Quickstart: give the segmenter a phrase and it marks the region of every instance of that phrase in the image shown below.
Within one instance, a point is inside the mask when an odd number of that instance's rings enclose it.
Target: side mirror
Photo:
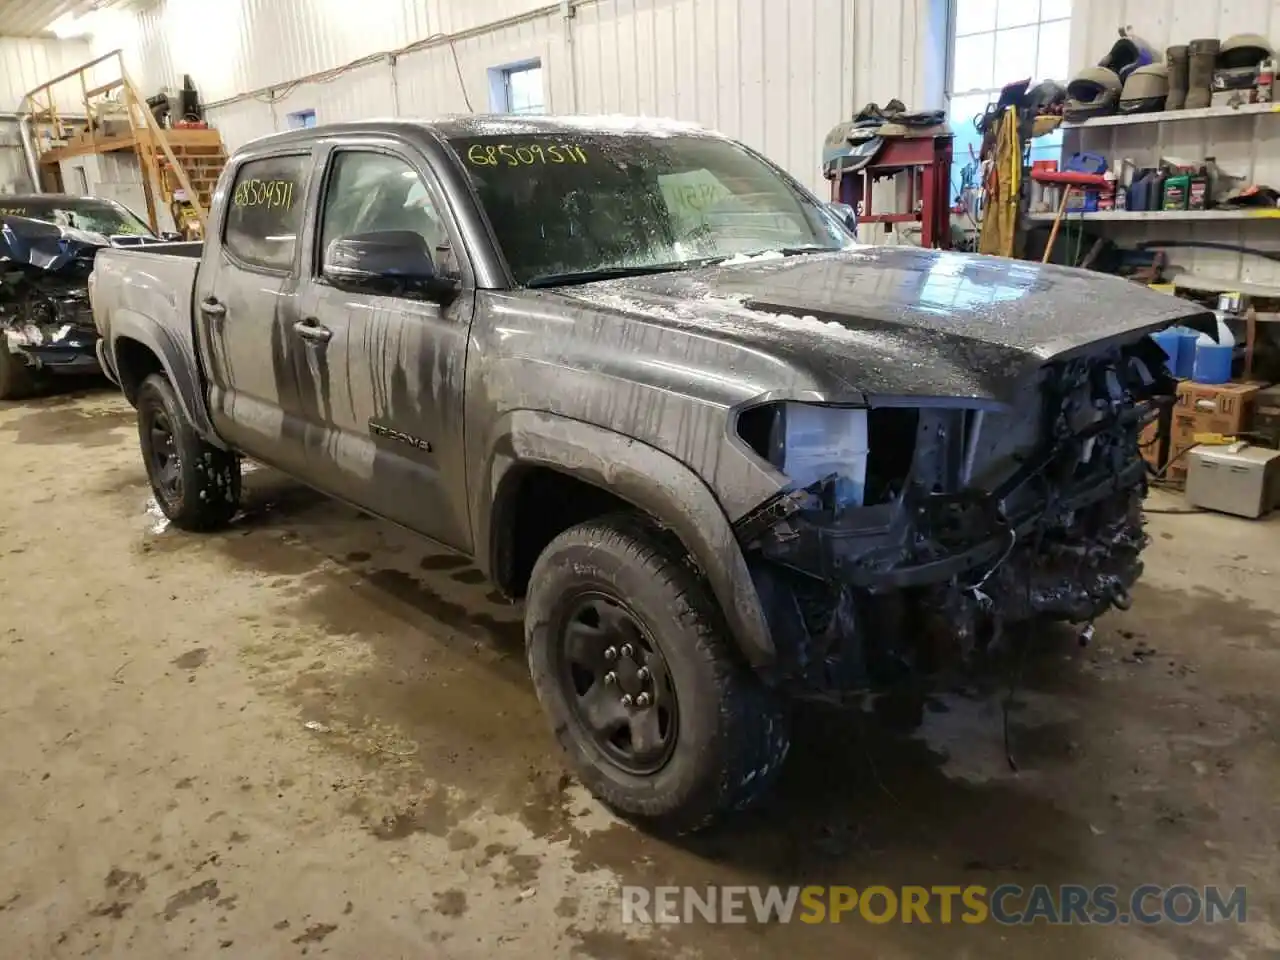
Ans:
[[[389,295],[414,296],[444,304],[452,300],[458,289],[458,281],[437,272],[426,240],[414,231],[388,230],[342,236],[332,241],[325,252],[321,275],[336,287]]]
[[[173,231],[164,231],[159,234],[159,239],[164,242],[182,242],[186,240],[182,233]]]
[[[824,206],[848,231],[856,236],[857,228],[857,212],[851,205],[837,202],[825,202]]]

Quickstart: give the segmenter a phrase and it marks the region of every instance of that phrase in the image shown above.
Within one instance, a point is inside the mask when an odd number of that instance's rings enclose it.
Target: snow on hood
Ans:
[[[686,135],[721,135],[714,131],[690,122],[661,118],[641,117],[613,114],[609,115],[556,117],[557,124],[578,128],[587,133],[595,132],[639,135],[655,137],[664,137]]]
[[[721,262],[720,265],[725,266],[733,266],[765,261],[784,259],[785,255],[779,251],[765,251],[755,254],[738,254]]]

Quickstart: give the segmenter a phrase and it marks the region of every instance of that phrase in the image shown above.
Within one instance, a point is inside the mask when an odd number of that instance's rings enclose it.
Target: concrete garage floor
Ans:
[[[1148,574],[1129,613],[1108,616],[1085,651],[1065,631],[1045,637],[1045,652],[1029,664],[1013,727],[1018,775],[1004,765],[997,704],[951,697],[915,734],[806,711],[783,785],[770,809],[676,847],[613,820],[564,775],[525,675],[518,610],[497,600],[472,568],[410,536],[259,470],[249,474],[245,516],[229,532],[203,537],[162,529],[151,514],[130,408],[108,389],[0,406],[0,574],[0,942],[9,957],[129,956],[344,957],[876,957],[1206,958],[1280,956],[1280,590],[1280,524],[1200,516],[1152,516]],[[891,925],[622,927],[616,890],[622,884],[971,884],[1084,882],[1249,885],[1249,923],[1138,929]]]

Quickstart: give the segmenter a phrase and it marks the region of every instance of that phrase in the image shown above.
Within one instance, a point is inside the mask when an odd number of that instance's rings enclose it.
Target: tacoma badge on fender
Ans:
[[[432,448],[428,441],[408,434],[372,420],[368,424],[370,431],[375,435],[396,441],[426,452],[431,452]]]

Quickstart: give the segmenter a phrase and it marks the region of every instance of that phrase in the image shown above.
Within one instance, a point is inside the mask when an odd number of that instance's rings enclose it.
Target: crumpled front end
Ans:
[[[961,401],[872,399],[868,408],[843,410],[866,425],[846,432],[867,442],[841,441],[855,455],[831,458],[832,471],[765,504],[736,525],[778,649],[777,678],[806,694],[827,697],[878,688],[956,668],[998,645],[1007,626],[1040,618],[1086,624],[1113,606],[1128,607],[1130,590],[1142,571],[1141,552],[1146,544],[1140,506],[1147,484],[1138,435],[1174,391],[1158,348],[1145,335],[1137,343],[1043,366],[1015,403],[1000,408],[967,406]],[[787,417],[785,404],[746,413],[738,427],[743,439],[790,475],[823,459],[809,450],[799,466],[788,467],[777,421]]]
[[[91,372],[98,368],[95,349],[98,339],[85,289],[74,284],[62,284],[51,278],[44,282],[34,281],[24,291],[10,299],[0,299],[0,323],[3,327],[4,347],[23,358],[33,368],[58,372]]]
[[[87,284],[96,252],[110,242],[96,235],[20,217],[2,217],[0,221],[0,330],[4,338],[0,348],[9,350],[32,368],[60,372],[91,372],[98,368],[95,349],[98,337],[89,302]]]

